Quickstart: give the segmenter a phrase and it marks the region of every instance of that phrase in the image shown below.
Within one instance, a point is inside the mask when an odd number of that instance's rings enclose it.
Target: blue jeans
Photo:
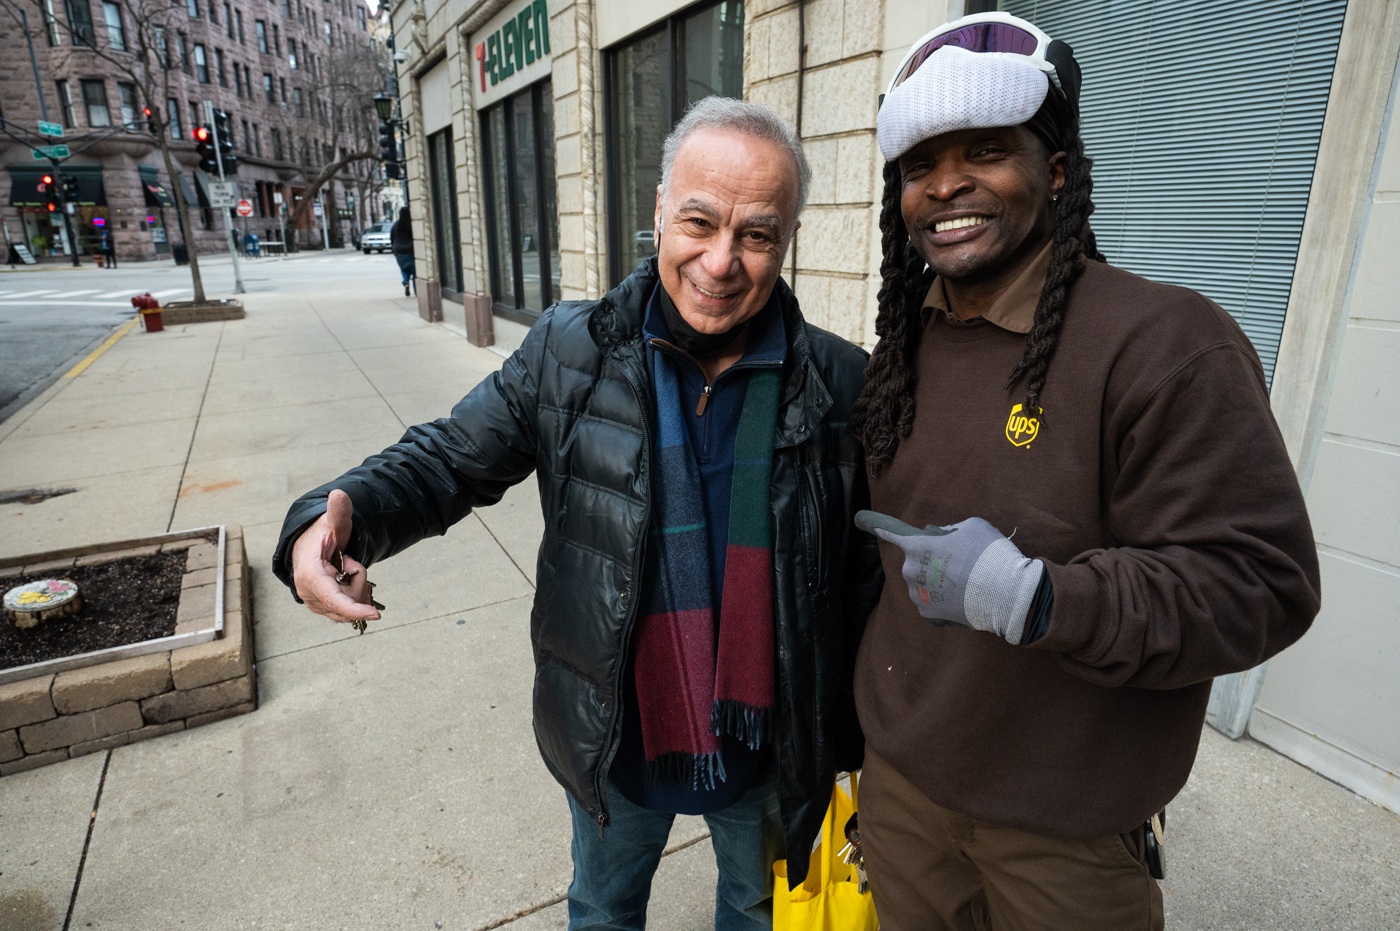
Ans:
[[[574,835],[571,850],[575,873],[568,892],[569,931],[640,931],[644,928],[652,881],[668,839],[674,814],[637,807],[609,783],[606,790],[611,823],[600,839],[597,823],[570,797]],[[715,931],[754,931],[771,927],[772,863],[782,855],[783,839],[775,779],[770,779],[746,793],[732,806],[705,816],[719,873],[715,902]]]
[[[402,284],[407,287],[411,278],[416,277],[415,256],[411,254],[396,254],[394,257],[401,271],[402,277]]]

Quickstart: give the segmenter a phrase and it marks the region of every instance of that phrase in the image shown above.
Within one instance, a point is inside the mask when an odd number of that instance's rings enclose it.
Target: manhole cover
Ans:
[[[72,614],[81,609],[82,603],[76,582],[65,579],[45,579],[14,587],[5,593],[3,603],[5,616],[18,628],[31,628],[44,621]]]

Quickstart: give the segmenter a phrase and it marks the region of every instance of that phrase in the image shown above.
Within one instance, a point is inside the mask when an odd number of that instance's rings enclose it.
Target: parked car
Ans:
[[[366,256],[373,251],[381,253],[391,251],[391,235],[392,221],[383,221],[373,224],[364,230],[360,238],[360,247]]]

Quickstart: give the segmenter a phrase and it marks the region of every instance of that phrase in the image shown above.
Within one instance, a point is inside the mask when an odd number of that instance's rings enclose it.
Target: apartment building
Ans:
[[[104,232],[114,240],[119,260],[137,261],[165,255],[181,240],[172,193],[177,183],[188,203],[195,245],[201,253],[226,249],[223,211],[212,209],[191,132],[206,121],[204,102],[231,114],[240,194],[254,204],[254,216],[235,220],[236,229],[257,233],[265,243],[283,240],[283,210],[296,204],[310,181],[345,148],[370,148],[374,127],[351,129],[334,111],[343,73],[366,52],[385,58],[382,42],[373,38],[373,14],[362,0],[179,0],[174,7],[151,0],[45,0],[42,7],[27,3],[28,37],[13,16],[0,18],[0,110],[10,132],[22,127],[34,133],[40,120],[61,124],[65,137],[42,139],[43,143],[68,143],[72,154],[58,170],[79,180],[79,201],[71,220],[74,242],[37,189],[40,175],[53,170],[49,162],[34,160],[28,145],[0,136],[0,217],[8,241],[26,243],[34,255],[52,260],[95,251]],[[363,162],[340,174],[324,191],[329,238],[338,242],[379,217],[379,180],[366,176],[373,163]],[[144,103],[126,64],[144,45],[164,62],[166,80],[154,105],[170,139],[177,171],[172,180],[143,113]],[[313,247],[323,242],[321,223],[308,212],[298,229],[284,232]]]

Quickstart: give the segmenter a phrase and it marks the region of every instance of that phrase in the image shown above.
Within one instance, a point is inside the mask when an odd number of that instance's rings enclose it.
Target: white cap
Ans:
[[[1050,85],[1047,75],[1026,56],[1017,54],[974,52],[952,45],[939,48],[906,80],[887,95],[877,117],[878,143],[886,160],[895,160],[924,140],[955,130],[1021,125],[1033,117],[1044,101]]]

